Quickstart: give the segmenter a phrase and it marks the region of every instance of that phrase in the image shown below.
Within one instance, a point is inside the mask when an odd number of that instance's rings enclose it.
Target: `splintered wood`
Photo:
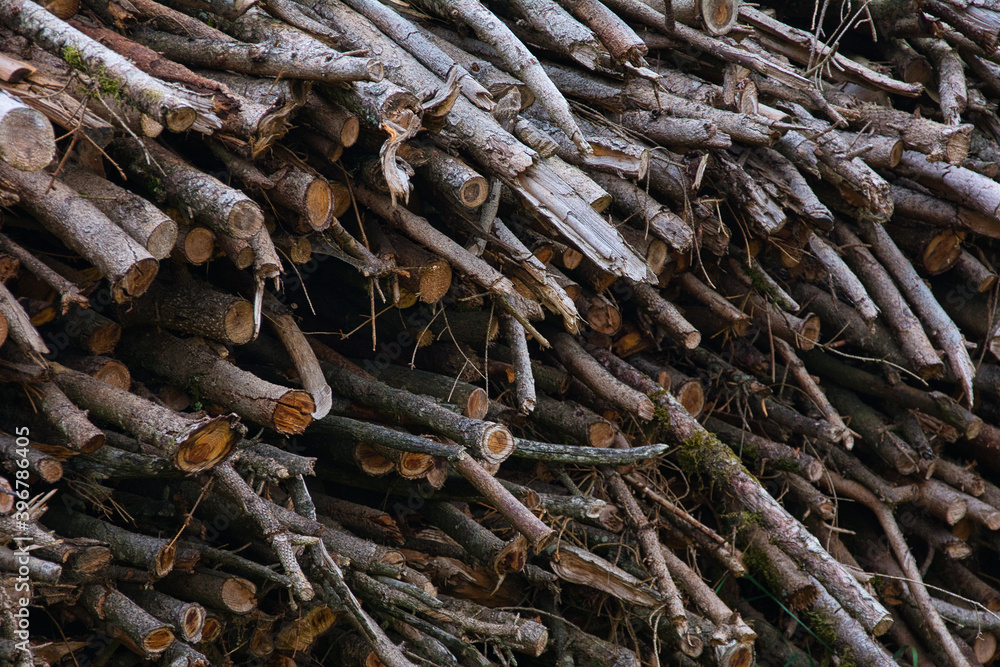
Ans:
[[[413,0],[19,0],[0,4],[0,664],[31,665],[505,666],[899,664],[975,667],[1000,661],[996,563],[1000,549],[1000,252],[1000,10],[986,2],[740,3],[735,0]]]

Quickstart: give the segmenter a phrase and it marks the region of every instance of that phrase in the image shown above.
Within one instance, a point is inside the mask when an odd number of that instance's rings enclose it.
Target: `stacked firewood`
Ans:
[[[744,7],[734,0],[415,0],[49,0],[0,1],[0,393],[0,664],[134,665],[581,665],[992,664],[1000,651],[1000,588],[995,567],[1000,546],[1000,319],[995,311],[1000,230],[1000,11],[987,2],[944,0]]]

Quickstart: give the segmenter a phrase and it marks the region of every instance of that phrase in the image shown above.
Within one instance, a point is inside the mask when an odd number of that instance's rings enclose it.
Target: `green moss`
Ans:
[[[166,191],[161,180],[152,174],[145,176],[144,185],[154,201],[161,202],[166,198]]]
[[[62,59],[66,62],[73,68],[82,71],[86,72],[86,67],[81,52],[73,46],[64,46],[62,53]]]
[[[727,482],[738,469],[742,468],[742,464],[729,447],[724,444],[714,435],[704,430],[700,429],[684,440],[677,453],[677,459],[683,470],[690,474],[704,474],[719,482]]]
[[[62,51],[62,58],[66,62],[73,68],[90,75],[97,83],[99,91],[104,94],[110,95],[121,101],[123,96],[119,82],[113,77],[109,75],[103,65],[99,66],[96,72],[89,70],[80,50],[72,46],[65,46]]]
[[[800,615],[801,619],[820,640],[829,647],[833,646],[837,639],[836,631],[832,624],[821,614],[811,610],[805,610]]]

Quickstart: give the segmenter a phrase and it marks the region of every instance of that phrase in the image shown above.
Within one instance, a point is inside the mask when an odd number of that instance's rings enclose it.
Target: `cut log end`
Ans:
[[[945,230],[932,236],[925,246],[922,255],[921,260],[924,266],[931,275],[936,275],[944,272],[955,266],[962,254],[962,242],[965,234],[959,234],[951,230]]]
[[[420,276],[419,281],[419,300],[425,303],[435,303],[444,297],[450,287],[452,279],[452,270],[448,262],[441,260],[436,260],[419,269]]]
[[[616,430],[611,423],[604,421],[599,421],[590,425],[588,429],[588,442],[589,446],[603,448],[610,447],[615,440],[616,434]]]
[[[500,576],[510,572],[519,572],[523,570],[527,561],[527,543],[523,536],[519,535],[505,544],[499,552],[494,560],[493,567],[495,573]]]
[[[142,648],[148,652],[154,654],[158,654],[163,652],[173,643],[175,638],[173,633],[168,627],[161,627],[153,630],[147,634],[142,638]]]
[[[900,140],[895,142],[888,155],[888,163],[890,168],[894,168],[898,166],[903,156],[904,146],[903,142]]]
[[[96,451],[105,445],[105,435],[102,433],[98,433],[93,435],[80,443],[79,452],[84,454]]]
[[[342,184],[338,183],[329,183],[333,197],[333,209],[332,214],[334,218],[338,218],[342,216],[347,212],[351,205],[351,197],[350,190]]]
[[[606,300],[597,300],[587,310],[585,315],[587,323],[596,331],[609,336],[614,335],[619,331],[622,325],[622,318],[619,309],[610,302]]]
[[[515,448],[515,440],[512,434],[505,426],[498,424],[493,424],[485,431],[483,440],[484,444],[481,454],[488,461],[496,463],[500,463],[507,459],[513,452]]]
[[[816,314],[810,313],[804,317],[796,336],[796,346],[803,351],[807,351],[813,349],[819,340],[821,327],[821,320]]]
[[[203,633],[206,620],[206,614],[205,610],[201,605],[195,604],[191,604],[186,607],[183,614],[179,630],[183,638],[187,641],[197,641]]]
[[[190,473],[199,472],[212,468],[230,453],[242,435],[243,429],[238,426],[238,418],[234,415],[229,415],[210,418],[198,423],[194,431],[178,446],[175,456],[175,464],[178,469]]]
[[[430,455],[421,453],[407,452],[403,452],[396,463],[395,467],[400,476],[409,479],[419,479],[424,477],[434,467],[434,458]]]
[[[55,139],[52,124],[37,110],[28,108],[9,110],[0,124],[0,159],[21,171],[39,171],[51,162],[55,154]]]
[[[161,578],[167,575],[173,570],[176,553],[176,546],[171,543],[160,550],[153,561],[150,569],[154,577]]]
[[[95,378],[123,390],[128,391],[131,385],[131,375],[127,366],[116,360],[108,359],[91,375]]]
[[[110,320],[107,320],[102,322],[91,331],[87,337],[85,343],[87,350],[96,355],[102,355],[111,353],[115,348],[120,340],[122,333],[122,329],[119,324]]]
[[[368,443],[360,443],[355,446],[354,453],[354,458],[361,470],[367,474],[374,477],[378,477],[386,475],[395,470],[395,463],[389,458],[379,453]]]
[[[324,179],[316,178],[306,188],[304,205],[307,212],[307,219],[310,226],[315,230],[320,231],[326,228],[334,206],[334,195],[328,183]]]
[[[701,16],[707,30],[714,35],[723,35],[728,33],[733,27],[738,19],[739,11],[737,0],[699,0]]]
[[[213,255],[215,243],[213,231],[203,227],[187,227],[179,231],[175,247],[186,262],[195,265],[199,265],[208,261]]]
[[[307,392],[299,390],[293,390],[288,392],[279,400],[272,417],[274,428],[280,433],[287,435],[296,435],[302,433],[313,420],[312,414],[315,410],[315,404],[311,395]]]
[[[227,222],[227,227],[229,231],[235,238],[248,239],[258,232],[264,224],[264,217],[261,207],[251,200],[247,199],[235,203],[230,209]]]
[[[253,305],[248,301],[241,300],[233,303],[227,308],[223,322],[225,336],[232,345],[242,345],[251,341],[254,333],[254,316]]]
[[[164,222],[158,225],[149,235],[146,241],[146,248],[155,259],[161,260],[167,257],[175,246],[178,238],[178,229],[176,224],[171,220],[164,220]]]
[[[484,389],[478,387],[469,393],[464,410],[465,415],[474,419],[484,419],[488,411],[489,405],[489,399]]]
[[[183,132],[189,129],[194,124],[198,117],[197,111],[192,108],[178,108],[169,111],[164,114],[163,123],[168,130],[177,133]]]
[[[469,180],[464,183],[459,190],[459,197],[462,204],[468,208],[473,209],[477,208],[485,202],[489,193],[489,188],[486,179],[482,177],[477,177]]]
[[[645,256],[648,267],[653,274],[658,275],[662,272],[670,258],[669,250],[666,244],[658,239],[654,239],[649,244]]]
[[[46,483],[53,484],[59,481],[63,475],[63,467],[61,463],[54,459],[43,459],[37,463],[35,469],[41,479]]]
[[[646,398],[639,403],[639,404],[636,408],[636,415],[641,419],[648,421],[654,417],[655,413],[655,407],[653,403],[650,399]]]
[[[872,631],[874,636],[882,636],[891,628],[894,622],[892,616],[887,613],[876,623]]]
[[[675,396],[689,414],[693,417],[698,417],[704,409],[705,403],[704,391],[701,382],[693,379],[682,383],[676,390]]]
[[[699,331],[692,329],[685,332],[679,337],[679,342],[686,348],[684,349],[692,350],[696,348],[700,345],[702,337]],[[818,323],[817,325],[817,341],[818,339]]]
[[[118,301],[124,300],[124,296],[133,297],[141,296],[147,290],[154,280],[157,274],[159,266],[157,261],[149,256],[133,264],[112,290],[123,297]]]
[[[360,129],[360,123],[357,118],[352,116],[346,119],[341,127],[339,140],[343,148],[348,148],[354,145],[359,137]]]
[[[215,642],[221,635],[224,628],[224,625],[221,619],[215,616],[210,616],[206,615],[201,634],[202,641],[210,643]]]
[[[226,580],[221,589],[221,597],[227,609],[237,614],[245,614],[254,610],[257,605],[256,596],[257,590],[255,585],[248,580],[234,576]]]
[[[16,496],[13,488],[11,484],[6,478],[0,477],[0,515],[4,515],[8,514],[13,510]]]

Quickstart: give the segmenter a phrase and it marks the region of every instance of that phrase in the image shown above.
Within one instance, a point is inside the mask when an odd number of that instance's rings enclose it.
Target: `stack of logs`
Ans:
[[[992,3],[952,0],[881,0],[752,7],[727,0],[219,0],[8,0],[0,2],[0,501],[0,663],[14,665],[464,665],[895,665],[990,665],[1000,653],[1000,581],[1000,439],[1000,319],[995,311],[1000,230],[1000,13]]]

